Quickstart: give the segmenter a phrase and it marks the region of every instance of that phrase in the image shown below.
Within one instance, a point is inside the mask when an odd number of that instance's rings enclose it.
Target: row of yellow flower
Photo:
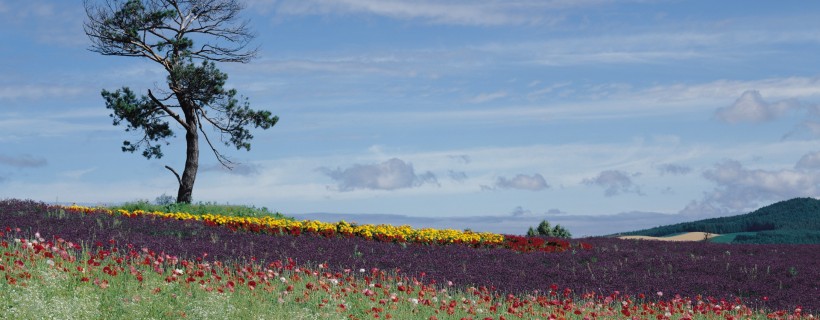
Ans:
[[[309,233],[350,235],[383,241],[433,243],[443,244],[448,243],[458,243],[496,245],[504,243],[504,236],[500,234],[481,232],[462,231],[451,229],[435,229],[431,228],[415,229],[407,225],[397,226],[383,224],[377,225],[365,224],[361,225],[340,221],[336,223],[330,223],[313,220],[295,220],[283,219],[270,216],[258,217],[247,217],[227,216],[215,214],[205,214],[199,215],[181,212],[169,213],[156,211],[148,212],[140,210],[130,211],[120,209],[115,211],[104,208],[93,208],[73,205],[64,208],[73,211],[88,212],[104,212],[110,215],[116,214],[131,217],[142,215],[147,215],[180,220],[195,220],[223,226],[251,226],[255,225],[269,229],[291,232],[295,230]]]

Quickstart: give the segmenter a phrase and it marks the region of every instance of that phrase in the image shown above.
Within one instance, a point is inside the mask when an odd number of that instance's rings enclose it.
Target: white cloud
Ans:
[[[535,191],[543,190],[550,187],[544,178],[541,174],[536,173],[532,175],[519,174],[510,179],[503,177],[498,177],[494,185],[496,188],[509,189],[517,189]]]
[[[318,170],[338,182],[338,190],[343,191],[351,191],[357,189],[391,190],[416,187],[426,183],[437,183],[437,179],[433,173],[429,171],[418,175],[416,174],[412,164],[403,161],[397,158],[393,158],[379,164],[365,165],[357,164],[345,169],[337,168],[338,169],[320,168]]]
[[[773,103],[768,103],[764,101],[758,90],[748,90],[743,93],[731,106],[720,108],[716,111],[716,117],[721,120],[729,123],[748,122],[760,122],[772,120],[780,116],[789,110],[800,106],[793,100],[786,100]]]
[[[726,160],[716,164],[710,169],[704,172],[703,176],[717,185],[715,189],[705,194],[702,200],[690,202],[681,212],[685,214],[713,216],[746,212],[759,206],[761,202],[783,200],[798,197],[808,197],[817,196],[820,191],[820,171],[810,171],[789,169],[771,170],[746,168],[737,160]],[[817,155],[808,155],[809,159]]]
[[[820,151],[808,153],[802,156],[795,166],[795,169],[802,170],[813,170],[820,169]]]
[[[639,195],[643,195],[640,189],[636,184],[634,184],[629,175],[625,172],[617,170],[606,170],[601,172],[594,178],[583,179],[582,183],[588,185],[594,185],[599,186],[605,189],[605,196],[609,197],[618,195],[624,193],[634,193]]]

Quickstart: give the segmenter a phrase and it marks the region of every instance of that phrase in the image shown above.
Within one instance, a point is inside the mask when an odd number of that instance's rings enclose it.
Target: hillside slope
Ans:
[[[727,217],[714,218],[682,223],[624,233],[620,235],[639,235],[660,237],[687,232],[706,232],[727,235],[727,238],[716,238],[712,241],[738,243],[820,243],[820,200],[809,198],[796,198],[765,206],[750,213]]]

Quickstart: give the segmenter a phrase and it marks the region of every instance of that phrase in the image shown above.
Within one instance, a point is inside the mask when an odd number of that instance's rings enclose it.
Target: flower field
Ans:
[[[183,212],[170,212],[134,210],[111,210],[103,208],[93,208],[74,205],[59,209],[90,214],[104,214],[128,217],[150,216],[178,220],[201,221],[207,225],[216,226],[225,226],[234,231],[239,230],[277,235],[288,234],[294,236],[306,233],[332,238],[336,236],[347,237],[355,237],[382,242],[434,244],[440,245],[461,244],[476,247],[502,247],[522,252],[539,251],[550,252],[565,251],[570,248],[570,242],[558,239],[546,239],[534,237],[526,237],[488,233],[479,233],[449,229],[414,229],[409,226],[375,225],[358,225],[345,222],[329,223],[312,220],[302,221],[273,217],[243,217],[209,214],[196,215]],[[589,244],[581,243],[579,248],[590,249]]]
[[[675,243],[595,238],[567,241],[454,231],[385,226],[358,226],[345,223],[298,222],[175,213],[116,211],[78,207],[56,207],[30,201],[0,200],[0,272],[5,314],[13,318],[104,318],[104,314],[130,318],[156,318],[377,319],[635,319],[812,319],[820,308],[820,245],[729,245],[697,242]]]

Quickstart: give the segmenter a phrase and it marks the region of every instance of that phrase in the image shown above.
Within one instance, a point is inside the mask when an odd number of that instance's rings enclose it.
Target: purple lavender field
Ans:
[[[42,203],[17,200],[0,200],[0,228],[18,228],[30,234],[38,232],[45,238],[57,236],[89,246],[108,245],[110,240],[123,249],[129,244],[184,257],[226,261],[255,259],[263,262],[291,258],[302,264],[326,263],[333,269],[376,268],[390,270],[399,269],[402,273],[440,282],[452,281],[456,286],[487,286],[506,293],[548,291],[552,284],[572,289],[576,294],[593,293],[606,296],[616,291],[634,296],[641,294],[652,300],[658,291],[662,294],[733,300],[738,298],[751,307],[791,310],[797,305],[810,312],[820,311],[820,245],[747,245],[700,242],[667,242],[595,238],[573,239],[575,243],[582,241],[593,245],[592,250],[572,250],[556,253],[535,252],[522,253],[504,249],[473,248],[456,245],[447,246],[375,242],[359,238],[328,238],[304,234],[300,236],[259,234],[206,225],[200,222],[163,219],[144,216],[132,218],[102,214],[86,214],[66,213]]]

